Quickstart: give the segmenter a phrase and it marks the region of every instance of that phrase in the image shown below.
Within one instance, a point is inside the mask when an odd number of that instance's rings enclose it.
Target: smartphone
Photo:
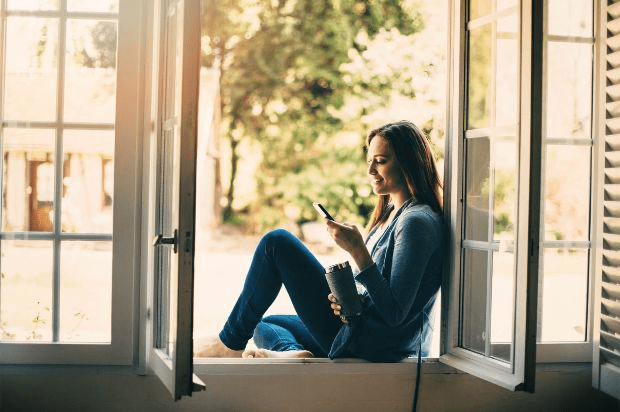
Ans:
[[[333,221],[334,219],[321,204],[322,203],[314,202],[313,205],[314,207],[320,215],[329,220],[331,220]]]

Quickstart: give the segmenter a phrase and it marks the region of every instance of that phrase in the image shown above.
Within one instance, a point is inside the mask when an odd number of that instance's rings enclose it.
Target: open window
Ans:
[[[154,93],[152,116],[154,125],[149,143],[150,205],[148,238],[153,239],[152,249],[147,250],[149,262],[149,306],[148,345],[148,364],[177,400],[205,387],[193,373],[192,354],[194,262],[195,227],[196,156],[200,46],[200,16],[198,0],[164,0],[154,2],[152,6],[154,51],[152,60]]]
[[[444,351],[441,361],[512,390],[533,390],[536,320],[537,259],[528,258],[537,255],[539,225],[536,205],[539,191],[540,160],[535,158],[535,146],[540,137],[539,115],[536,110],[540,97],[529,87],[539,81],[534,53],[540,52],[540,21],[532,19],[537,2],[499,1],[453,2],[453,75],[451,85],[454,91],[451,122],[454,133],[450,150],[451,174],[445,178],[450,195],[447,201],[453,242],[450,283],[443,286],[447,301],[443,315],[450,326],[443,329]]]
[[[443,362],[511,389],[533,390],[535,359],[545,362],[589,362],[593,354],[593,386],[618,398],[620,323],[617,222],[618,183],[617,70],[619,2],[571,1],[569,8],[565,2],[549,0],[543,2],[515,1],[470,1],[460,5],[453,4],[453,88],[452,123],[455,133],[448,152],[451,157],[448,185],[453,256],[445,315]]]

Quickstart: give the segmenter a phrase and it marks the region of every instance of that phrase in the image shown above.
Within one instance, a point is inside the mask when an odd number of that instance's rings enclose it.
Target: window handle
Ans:
[[[158,234],[155,238],[153,242],[153,246],[168,245],[173,245],[173,249],[174,253],[177,253],[178,237],[178,231],[176,228],[172,237],[166,237],[162,234]]]

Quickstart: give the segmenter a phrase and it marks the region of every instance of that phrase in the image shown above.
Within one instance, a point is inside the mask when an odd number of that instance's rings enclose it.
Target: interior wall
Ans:
[[[91,371],[86,373],[80,369],[73,371],[35,371],[31,373],[5,374],[0,370],[0,412],[39,411],[90,411],[121,412],[216,411],[220,412],[235,411],[265,412],[292,411],[298,412],[311,411],[329,412],[334,411],[386,411],[390,412],[411,411],[414,378],[400,375],[365,375],[309,374],[249,376],[239,375],[200,375],[208,390],[176,402],[172,401],[171,396],[155,376],[138,376],[130,372]],[[469,411],[484,412],[539,411],[554,412],[583,411],[620,412],[620,404],[610,397],[591,388],[591,372],[586,366],[577,370],[540,370],[537,375],[536,390],[534,394],[518,392],[514,393],[466,374],[458,373],[425,373],[422,377],[418,410],[426,412],[441,411]]]

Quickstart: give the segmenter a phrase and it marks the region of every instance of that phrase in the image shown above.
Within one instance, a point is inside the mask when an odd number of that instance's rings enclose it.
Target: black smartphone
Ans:
[[[323,217],[333,221],[334,219],[319,202],[314,202],[313,205],[314,207],[321,216],[323,216]]]

